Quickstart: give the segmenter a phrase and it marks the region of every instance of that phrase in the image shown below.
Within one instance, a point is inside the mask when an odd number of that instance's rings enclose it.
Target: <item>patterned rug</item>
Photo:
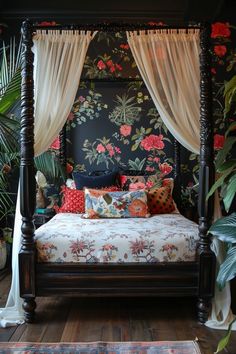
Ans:
[[[158,342],[106,342],[62,343],[16,343],[10,342],[0,343],[0,353],[3,354],[65,354],[135,354],[201,354],[198,344],[194,341],[160,341]]]

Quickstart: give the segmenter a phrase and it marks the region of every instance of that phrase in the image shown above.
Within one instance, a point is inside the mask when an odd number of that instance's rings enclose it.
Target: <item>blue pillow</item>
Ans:
[[[75,182],[76,188],[80,190],[84,188],[84,187],[91,188],[100,188],[109,186],[114,185],[116,184],[117,172],[118,171],[114,171],[106,174],[94,176],[90,176],[77,172],[73,172],[73,177]]]

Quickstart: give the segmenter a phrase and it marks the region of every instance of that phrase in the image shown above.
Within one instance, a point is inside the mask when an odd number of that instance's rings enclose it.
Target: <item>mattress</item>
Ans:
[[[63,213],[54,216],[50,221],[43,225],[35,231],[35,237],[38,254],[38,262],[70,262],[93,263],[128,263],[132,262],[145,263],[194,261],[196,258],[196,248],[198,240],[198,225],[179,214],[170,214],[154,215],[149,218],[103,219],[84,219],[81,214]]]

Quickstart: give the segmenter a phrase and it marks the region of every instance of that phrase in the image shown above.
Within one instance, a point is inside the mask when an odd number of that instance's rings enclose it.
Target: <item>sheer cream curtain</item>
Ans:
[[[127,37],[130,48],[141,75],[160,115],[167,128],[178,141],[189,150],[199,155],[200,147],[200,109],[199,105],[200,99],[200,81],[199,58],[200,51],[199,40],[199,29],[182,30],[168,29],[159,29],[161,30],[139,31],[127,32]],[[229,284],[227,284],[223,291],[219,292],[217,286],[213,302],[212,313],[206,325],[213,328],[226,329],[232,317],[230,307],[231,301]],[[222,245],[214,238],[212,246],[217,257],[217,261],[220,262],[223,256]],[[215,218],[220,218],[220,205],[217,197],[215,200]]]
[[[64,124],[68,116],[76,95],[85,58],[88,47],[95,34],[88,31],[64,31],[52,30],[48,31],[42,30],[36,33],[33,40],[34,43],[33,50],[35,56],[34,62],[35,102],[35,155],[38,155],[46,151],[52,142],[58,135]],[[19,295],[18,256],[21,240],[21,218],[19,204],[19,192],[18,194],[15,222],[12,264],[12,283],[6,307],[0,310],[0,326],[5,327],[25,322],[23,321],[22,301]]]

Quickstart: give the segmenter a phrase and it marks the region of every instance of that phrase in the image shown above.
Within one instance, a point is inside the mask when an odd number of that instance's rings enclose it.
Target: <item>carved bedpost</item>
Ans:
[[[174,140],[174,189],[173,194],[174,192],[174,198],[178,208],[181,213],[181,165],[180,152],[181,146],[179,142],[175,139]]]
[[[200,39],[200,45],[201,49],[200,58],[200,161],[199,184],[199,202],[198,206],[199,210],[199,235],[200,239],[198,251],[199,261],[199,281],[198,304],[198,317],[200,322],[204,323],[208,318],[211,305],[211,300],[214,295],[215,277],[215,254],[210,250],[211,238],[207,233],[213,219],[214,197],[206,201],[206,197],[214,181],[215,174],[214,161],[213,138],[212,98],[211,65],[211,56],[209,51],[210,43],[210,25],[205,25],[201,28]]]
[[[66,144],[66,123],[61,131],[59,135],[60,147],[59,153],[60,163],[63,167],[66,172],[67,153]]]
[[[34,164],[34,120],[33,63],[33,53],[30,48],[33,46],[32,37],[32,25],[27,19],[22,26],[23,45],[24,49],[22,57],[22,66],[21,121],[21,152],[20,175],[20,207],[22,218],[22,224],[21,228],[22,236],[22,243],[19,257],[20,296],[24,299],[23,306],[25,313],[25,318],[26,322],[32,322],[34,318],[34,312],[36,305],[35,300],[35,276],[36,250],[34,238],[34,226],[33,217],[35,210],[35,202],[36,188]]]

